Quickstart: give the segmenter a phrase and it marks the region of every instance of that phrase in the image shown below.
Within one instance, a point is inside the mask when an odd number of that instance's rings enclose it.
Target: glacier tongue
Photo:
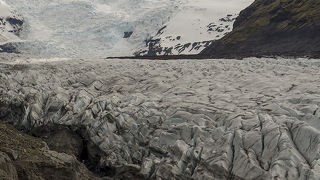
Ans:
[[[93,142],[105,153],[98,161],[100,166],[118,170],[114,177],[137,174],[148,179],[256,179],[267,180],[271,179],[316,180],[320,179],[320,120],[319,60],[297,59],[293,60],[279,59],[246,59],[242,61],[230,60],[190,60],[168,61],[124,60],[46,59],[41,60],[25,59],[17,61],[5,62],[5,58],[1,59],[0,68],[0,118],[17,126],[32,128],[52,123],[56,124],[71,125],[75,127],[84,126]],[[128,177],[121,179],[133,179]]]

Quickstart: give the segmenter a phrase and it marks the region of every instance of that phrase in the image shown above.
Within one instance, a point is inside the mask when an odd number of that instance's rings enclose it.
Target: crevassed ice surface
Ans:
[[[11,59],[6,56],[3,61],[0,57],[0,107],[2,119],[15,125],[30,128],[44,125],[51,123],[86,127],[92,141],[107,154],[100,159],[99,164],[110,168],[130,167],[132,171],[149,179],[157,179],[248,180],[320,180],[320,60],[253,58],[241,60],[180,60],[174,61],[122,60],[58,59]]]
[[[28,28],[24,31],[28,31],[25,38],[27,42],[22,43],[19,48],[20,51],[25,51],[44,56],[78,56],[80,57],[89,56],[101,57],[119,55],[128,55],[132,54],[132,50],[138,43],[142,43],[145,38],[148,37],[150,32],[154,32],[167,22],[172,13],[178,10],[183,1],[163,0],[49,0],[36,0],[32,1],[18,0],[6,0],[5,2],[12,8],[18,11],[25,18]],[[124,32],[133,31],[133,35],[128,39],[123,38]]]

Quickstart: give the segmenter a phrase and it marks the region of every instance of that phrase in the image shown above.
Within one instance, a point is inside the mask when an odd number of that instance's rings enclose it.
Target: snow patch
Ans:
[[[194,1],[189,1],[182,6],[180,11],[178,11],[164,27],[159,34],[155,32],[151,40],[157,40],[156,44],[146,42],[147,47],[143,47],[135,54],[139,55],[160,55],[175,54],[173,55],[182,54],[196,54],[212,43],[208,41],[220,39],[228,33],[232,31],[234,22],[240,11],[250,5],[254,0],[192,0]],[[150,49],[154,51],[150,53]]]

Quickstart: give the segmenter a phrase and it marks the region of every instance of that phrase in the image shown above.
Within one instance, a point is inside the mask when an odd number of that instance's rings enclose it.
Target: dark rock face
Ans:
[[[146,47],[148,47],[148,50],[145,50],[137,52],[133,55],[137,56],[141,56],[145,54],[148,56],[155,56],[158,54],[156,53],[161,53],[163,51],[161,46],[159,46],[159,43],[161,39],[157,38],[159,39],[149,39],[145,40]],[[169,53],[171,53],[170,51]]]
[[[32,129],[31,134],[36,137],[38,137],[44,140],[48,145],[50,149],[56,151],[65,153],[79,158],[79,160],[82,153],[82,152],[84,144],[81,136],[72,131],[69,127],[60,125],[51,125],[49,124],[46,126],[39,127]]]
[[[24,20],[21,16],[16,14],[12,14],[11,16],[7,17],[0,17],[0,28],[4,30],[6,30],[6,28],[5,27],[1,27],[1,26],[5,26],[6,24],[10,24],[12,28],[13,29],[7,30],[12,33],[13,33],[18,36],[19,36],[21,31],[23,30]]]
[[[100,176],[109,176],[115,174],[115,169],[105,166],[100,166],[99,162],[102,156],[105,156],[105,153],[102,152],[99,147],[92,142],[85,127],[70,126],[58,124],[46,124],[48,125],[36,127],[31,129],[29,133],[34,136],[40,138],[47,143],[49,148],[60,153],[65,153],[69,155],[75,156],[78,160],[86,165],[89,170]]]
[[[14,180],[18,179],[17,171],[16,170],[11,159],[10,158],[6,153],[0,152],[0,178],[4,180]]]
[[[7,53],[19,53],[19,51],[16,46],[12,43],[5,43],[7,44],[0,45],[0,53],[6,52]]]
[[[8,17],[7,16],[6,21],[11,24],[11,26],[15,29],[10,31],[11,32],[12,32],[16,34],[18,36],[19,36],[21,31],[22,31],[23,27],[22,29],[24,22],[24,21],[21,17],[20,19],[15,17]]]
[[[124,32],[124,37],[122,38],[130,38],[133,33],[133,31],[128,31],[130,32]]]
[[[184,53],[196,50],[197,52],[200,48],[207,47],[214,41],[209,41],[197,42],[181,44],[179,43],[174,46],[170,47],[162,47],[161,42],[161,38],[156,38],[158,39],[150,39],[145,41],[146,45],[147,48],[148,46],[148,50],[143,50],[135,52],[134,55],[135,57],[148,56],[154,56],[165,55],[163,56],[173,55],[175,50],[175,52],[178,52],[178,54],[184,54]],[[173,38],[173,40],[180,40],[181,38],[181,36],[176,36],[178,37]]]
[[[300,56],[305,55],[317,56],[320,55],[320,2],[316,2],[307,0],[286,0],[282,1],[278,0],[256,0],[253,4],[241,12],[234,24],[234,30],[219,41],[215,42],[199,54],[213,56],[232,54],[243,56],[270,55],[274,54],[277,55],[296,55]]]
[[[98,179],[82,164],[73,156],[49,150],[48,146],[41,140],[27,135],[16,130],[11,126],[0,123],[0,163],[0,179],[9,180],[38,180],[42,179],[51,180],[59,179],[66,180],[90,180]]]

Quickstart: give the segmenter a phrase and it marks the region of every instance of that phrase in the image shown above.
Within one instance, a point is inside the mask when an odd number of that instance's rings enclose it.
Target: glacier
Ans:
[[[55,124],[74,127],[74,131],[84,126],[91,142],[99,147],[102,152],[94,165],[103,169],[115,169],[115,173],[109,175],[106,179],[153,179],[160,179],[247,180],[287,179],[292,180],[320,180],[320,89],[320,85],[320,59],[247,58],[241,61],[235,60],[178,60],[164,61],[104,59],[74,59],[70,58],[60,59],[28,59],[23,56],[18,57],[0,56],[0,118],[4,121],[30,130]],[[91,151],[89,155],[95,157],[95,151]]]
[[[52,1],[42,0],[32,1],[16,0],[4,1],[12,8],[16,10],[25,18],[27,26],[24,30],[27,35],[24,39],[24,43],[19,43],[19,50],[26,53],[30,53],[41,56],[78,57],[100,57],[122,55],[130,55],[134,47],[144,39],[149,36],[149,33],[154,31],[161,27],[179,7],[183,2],[179,1],[157,0],[120,0],[115,1],[93,0],[56,0]],[[123,38],[124,32],[129,32],[133,32],[132,36],[128,40]]]
[[[18,0],[4,0],[4,2],[14,10],[21,14],[25,21],[23,35],[20,39],[20,43],[15,44],[20,52],[42,57],[93,57],[100,58],[110,56],[129,56],[145,49],[145,41],[154,38],[159,30],[165,26],[164,32],[160,37],[162,47],[171,47],[196,42],[209,41],[223,37],[228,32],[232,30],[233,21],[225,22],[220,22],[221,18],[225,18],[231,15],[233,20],[240,11],[250,4],[254,0],[241,0],[237,1],[233,0],[224,1],[220,0],[195,0],[197,1],[185,0],[178,1],[170,0],[62,0],[55,0],[51,1],[43,0],[30,1]],[[205,47],[201,46],[186,51],[172,52],[172,54],[197,53]],[[215,25],[219,26],[219,28],[211,29]],[[130,36],[125,38],[126,34],[130,34]],[[177,40],[177,36],[182,37]],[[222,32],[219,31],[223,28]]]
[[[18,50],[22,54],[0,53],[0,118],[2,122],[10,124],[31,134],[33,130],[50,127],[62,126],[79,135],[82,143],[76,154],[71,154],[88,167],[93,166],[101,179],[199,179],[231,179],[235,180],[254,179],[283,179],[320,180],[320,69],[320,60],[303,58],[292,59],[280,58],[246,58],[240,61],[233,59],[218,59],[154,61],[139,59],[105,59],[101,57],[131,55],[140,51],[154,51],[156,55],[196,53],[215,40],[222,37],[232,30],[232,25],[240,10],[252,2],[251,0],[180,0],[54,0],[50,1],[40,0],[25,1],[21,0],[0,0],[0,52],[5,48],[13,51]],[[151,41],[156,46],[145,46]],[[5,150],[0,145],[0,153]],[[69,143],[62,138],[63,143]]]

